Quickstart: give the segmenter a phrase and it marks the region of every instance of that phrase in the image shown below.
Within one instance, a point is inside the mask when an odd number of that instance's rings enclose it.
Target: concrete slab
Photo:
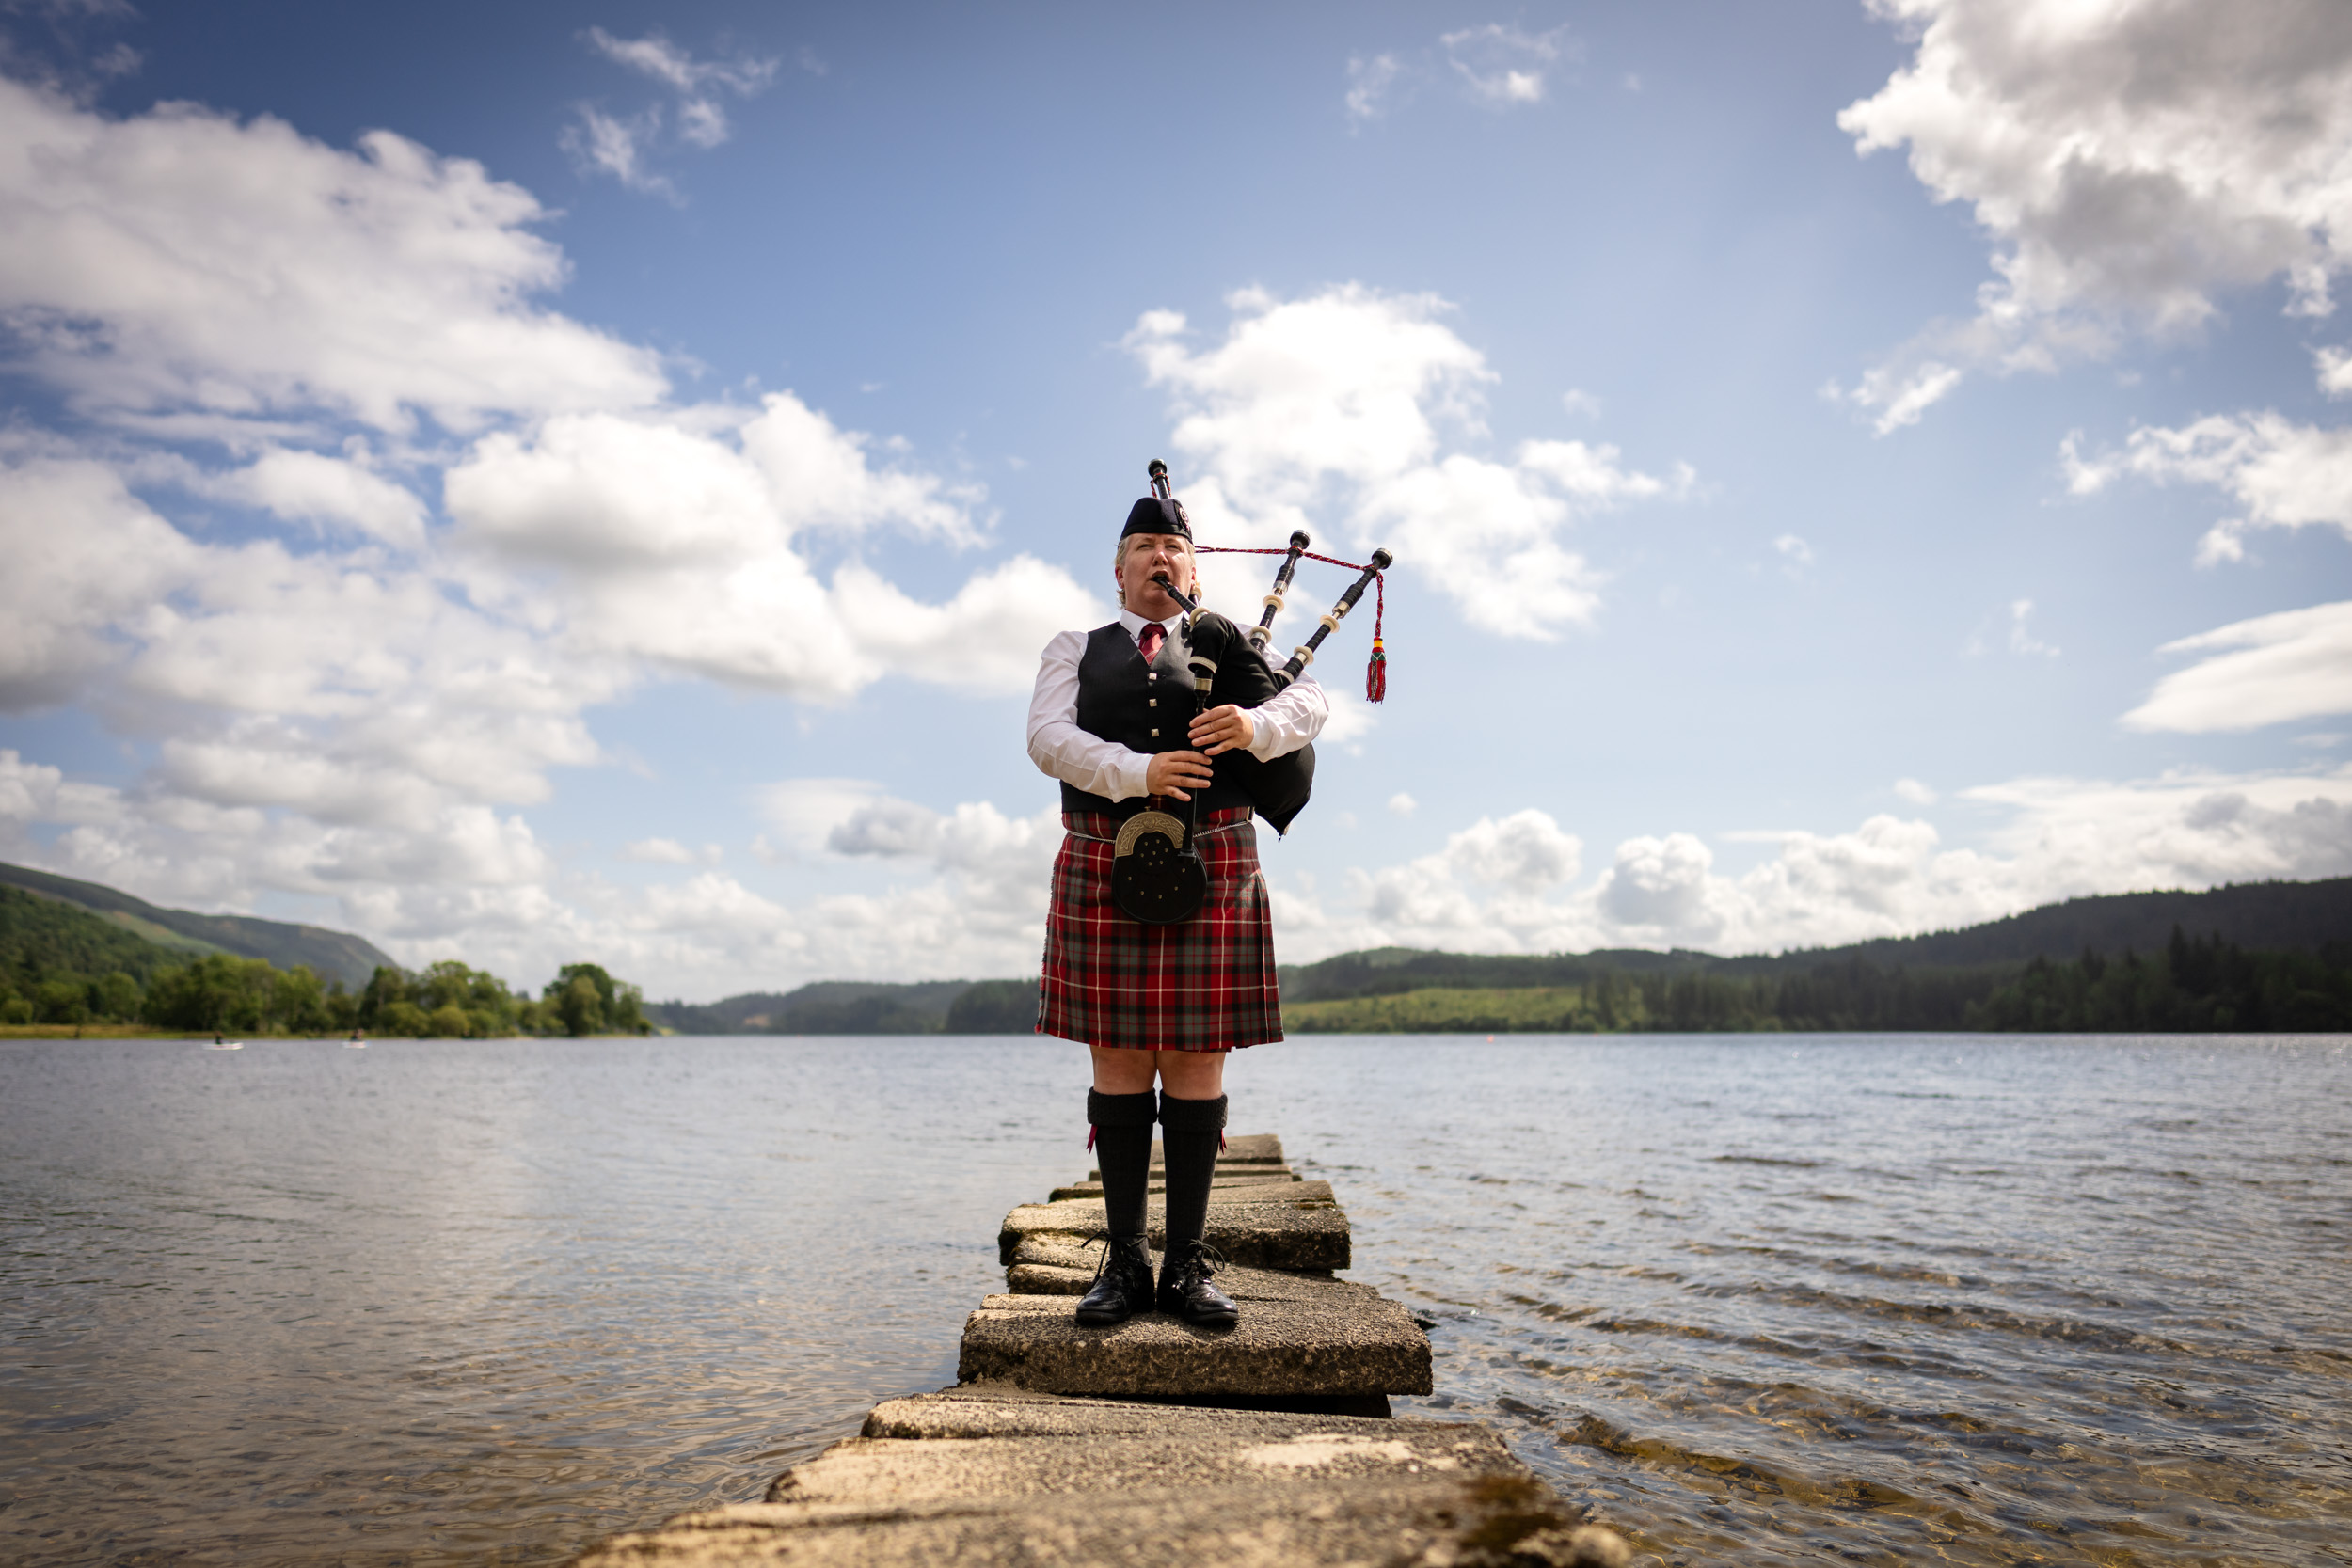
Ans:
[[[1225,1148],[1218,1157],[1219,1166],[1263,1165],[1287,1165],[1279,1135],[1268,1134],[1228,1134]],[[1164,1144],[1156,1139],[1152,1146],[1151,1163],[1156,1168],[1164,1163]],[[1099,1168],[1089,1172],[1089,1180],[1100,1180]]]
[[[1497,1436],[1460,1423],[1375,1421],[1378,1434],[1328,1431],[1329,1418],[1290,1417],[1298,1430],[1241,1442],[1222,1433],[1135,1434],[1115,1443],[1057,1436],[1007,1437],[953,1442],[858,1438],[845,1441],[779,1479],[765,1499],[771,1503],[896,1504],[1023,1497],[1112,1490],[1136,1485],[1200,1487],[1256,1484],[1271,1479],[1376,1475],[1524,1473]]]
[[[994,1437],[1057,1437],[1105,1440],[1135,1436],[1195,1435],[1218,1437],[1230,1443],[1263,1443],[1311,1430],[1377,1438],[1417,1420],[1321,1414],[1312,1416],[1205,1405],[1184,1405],[1053,1394],[996,1382],[979,1382],[886,1402],[870,1412],[860,1435],[870,1438],[969,1439]],[[1425,1422],[1457,1431],[1487,1431],[1468,1423]]]
[[[1229,1172],[1221,1169],[1213,1177],[1212,1191],[1220,1191],[1231,1187],[1297,1183],[1301,1179],[1285,1167],[1238,1167]],[[1054,1188],[1049,1195],[1049,1202],[1080,1197],[1101,1197],[1104,1186],[1098,1179]],[[1153,1196],[1165,1192],[1165,1178],[1155,1169],[1149,1181],[1149,1190]]]
[[[682,1516],[656,1531],[621,1536],[574,1560],[575,1568],[732,1568],[787,1563],[799,1568],[930,1568],[945,1561],[979,1568],[1280,1568],[1307,1564],[1385,1564],[1494,1568],[1506,1564],[1622,1568],[1622,1540],[1590,1528],[1543,1483],[1526,1476],[1413,1470],[1408,1458],[1376,1473],[1332,1474],[1302,1481],[1295,1473],[1213,1487],[1138,1483],[1073,1494],[906,1502],[741,1504]]]
[[[1430,1393],[1431,1355],[1428,1340],[1405,1308],[1366,1286],[1331,1279],[1265,1271],[1232,1270],[1217,1278],[1242,1307],[1239,1324],[1227,1330],[1200,1329],[1154,1311],[1107,1328],[1079,1325],[1066,1294],[990,1295],[966,1322],[959,1360],[959,1380],[1005,1382],[1053,1393],[1181,1399],[1328,1397]]]
[[[1331,1197],[1328,1183],[1269,1184],[1279,1196],[1232,1192],[1212,1198],[1203,1238],[1232,1262],[1257,1267],[1315,1271],[1343,1270],[1350,1265],[1350,1232],[1345,1214]],[[1108,1237],[1104,1207],[1100,1199],[1070,1199],[1012,1209],[999,1228],[1000,1261],[1009,1267],[1022,1242],[1035,1237],[1071,1247]],[[1155,1198],[1149,1203],[1147,1231],[1155,1245],[1164,1239],[1164,1200]]]
[[[1245,1175],[1212,1179],[1211,1202],[1233,1200],[1238,1194],[1256,1201],[1296,1201],[1315,1199],[1337,1201],[1329,1181],[1306,1181],[1290,1176],[1273,1177]],[[1049,1195],[1049,1201],[1057,1202],[1086,1198],[1100,1199],[1103,1195],[1102,1182],[1092,1181],[1057,1187]],[[1165,1192],[1165,1181],[1155,1176],[1149,1184],[1150,1196],[1162,1196]]]
[[[1026,1240],[1016,1251],[1014,1263],[1008,1268],[1008,1294],[1083,1295],[1090,1287],[1100,1261],[1100,1249],[1071,1247]],[[1298,1276],[1295,1271],[1262,1271],[1230,1264],[1217,1270],[1215,1280],[1229,1292],[1243,1286],[1261,1295],[1269,1294],[1274,1283],[1261,1275]],[[1154,1250],[1152,1255],[1155,1274],[1164,1259],[1164,1254]],[[1328,1279],[1328,1274],[1317,1274],[1307,1277]]]
[[[1219,1164],[1287,1164],[1279,1136],[1272,1133],[1251,1134],[1229,1134],[1219,1157]],[[1164,1146],[1156,1139],[1152,1146],[1152,1163],[1161,1164]]]

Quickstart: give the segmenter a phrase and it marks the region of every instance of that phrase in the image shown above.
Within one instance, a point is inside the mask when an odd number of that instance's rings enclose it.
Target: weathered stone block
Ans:
[[[870,1413],[860,1434],[868,1438],[960,1439],[1049,1436],[1094,1439],[1174,1435],[1216,1436],[1232,1443],[1264,1441],[1308,1431],[1377,1436],[1418,1424],[1414,1419],[1280,1413],[1207,1405],[1181,1405],[1049,1393],[985,1380],[883,1402]],[[1451,1430],[1489,1435],[1486,1428],[1463,1423],[1438,1422]]]
[[[1212,1191],[1220,1191],[1231,1187],[1297,1183],[1301,1180],[1286,1167],[1238,1167],[1232,1170],[1219,1169],[1213,1178]],[[1054,1188],[1049,1195],[1049,1202],[1083,1197],[1101,1197],[1104,1186],[1098,1179]],[[1164,1176],[1155,1168],[1149,1184],[1149,1191],[1155,1196],[1165,1191]]]
[[[1218,1158],[1218,1167],[1254,1165],[1282,1166],[1287,1164],[1279,1136],[1275,1134],[1230,1134]],[[1152,1146],[1151,1163],[1155,1169],[1164,1164],[1164,1145],[1156,1139]],[[1100,1180],[1100,1170],[1089,1170],[1089,1180]]]
[[[575,1560],[575,1568],[729,1568],[787,1563],[798,1568],[926,1568],[946,1561],[979,1568],[1197,1568],[1203,1562],[1239,1568],[1384,1564],[1501,1568],[1502,1564],[1623,1565],[1623,1541],[1580,1524],[1577,1513],[1539,1481],[1524,1475],[1414,1468],[1413,1455],[1342,1474],[1337,1466],[1368,1464],[1364,1451],[1341,1442],[1330,1447],[1335,1474],[1257,1478],[1221,1485],[1153,1484],[1148,1471],[1115,1488],[1026,1496],[946,1497],[905,1502],[741,1504],[682,1516],[656,1531],[621,1536]],[[1300,1459],[1317,1451],[1304,1436],[1285,1445]]]
[[[1257,1267],[1325,1272],[1349,1267],[1351,1236],[1345,1214],[1332,1199],[1327,1182],[1270,1183],[1271,1193],[1230,1189],[1212,1197],[1203,1238],[1231,1262]],[[1108,1237],[1104,1205],[1100,1199],[1071,1199],[1013,1209],[999,1230],[1000,1260],[1009,1267],[1022,1242],[1034,1238],[1071,1247]],[[1149,1203],[1147,1232],[1155,1246],[1164,1240],[1164,1201],[1155,1197]]]
[[[1007,1269],[1009,1294],[1083,1295],[1091,1285],[1100,1262],[1100,1249],[1057,1244],[1047,1240],[1025,1240],[1015,1251],[1015,1261]],[[1215,1279],[1230,1292],[1233,1286],[1265,1273],[1294,1274],[1297,1271],[1260,1271],[1229,1264],[1217,1270]],[[1164,1261],[1164,1253],[1154,1249],[1151,1255],[1155,1273]],[[1317,1273],[1305,1277],[1328,1279],[1328,1273]]]
[[[1080,1326],[1066,1295],[1009,1294],[988,1297],[967,1321],[958,1365],[961,1381],[999,1381],[1054,1393],[1199,1399],[1224,1397],[1288,1398],[1429,1393],[1432,1355],[1427,1339],[1404,1307],[1365,1286],[1332,1279],[1236,1268],[1219,1273],[1217,1282],[1241,1305],[1240,1323],[1228,1330],[1200,1329],[1154,1311],[1107,1328]]]

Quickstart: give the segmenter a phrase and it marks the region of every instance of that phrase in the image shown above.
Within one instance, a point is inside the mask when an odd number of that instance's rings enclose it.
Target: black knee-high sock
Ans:
[[[1228,1101],[1224,1095],[1212,1100],[1184,1100],[1163,1094],[1159,1117],[1163,1132],[1166,1198],[1166,1252],[1173,1259],[1182,1244],[1201,1239]]]
[[[1155,1094],[1148,1089],[1136,1094],[1113,1095],[1089,1090],[1088,1116],[1094,1129],[1097,1164],[1102,1174],[1108,1231],[1113,1238],[1146,1234],[1151,1143],[1155,1117]]]

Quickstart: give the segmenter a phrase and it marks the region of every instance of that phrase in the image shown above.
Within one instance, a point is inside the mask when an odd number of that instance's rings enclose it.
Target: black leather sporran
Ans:
[[[1119,910],[1144,924],[1173,925],[1193,917],[1204,903],[1208,885],[1205,865],[1192,843],[1189,824],[1168,813],[1145,810],[1123,823],[1115,845],[1112,895]]]

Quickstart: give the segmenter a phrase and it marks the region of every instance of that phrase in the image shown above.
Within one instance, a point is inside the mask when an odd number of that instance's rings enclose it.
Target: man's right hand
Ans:
[[[1190,800],[1189,789],[1206,789],[1214,781],[1213,765],[1208,757],[1199,752],[1177,751],[1153,754],[1147,771],[1146,785],[1148,794],[1166,796],[1181,800]]]

